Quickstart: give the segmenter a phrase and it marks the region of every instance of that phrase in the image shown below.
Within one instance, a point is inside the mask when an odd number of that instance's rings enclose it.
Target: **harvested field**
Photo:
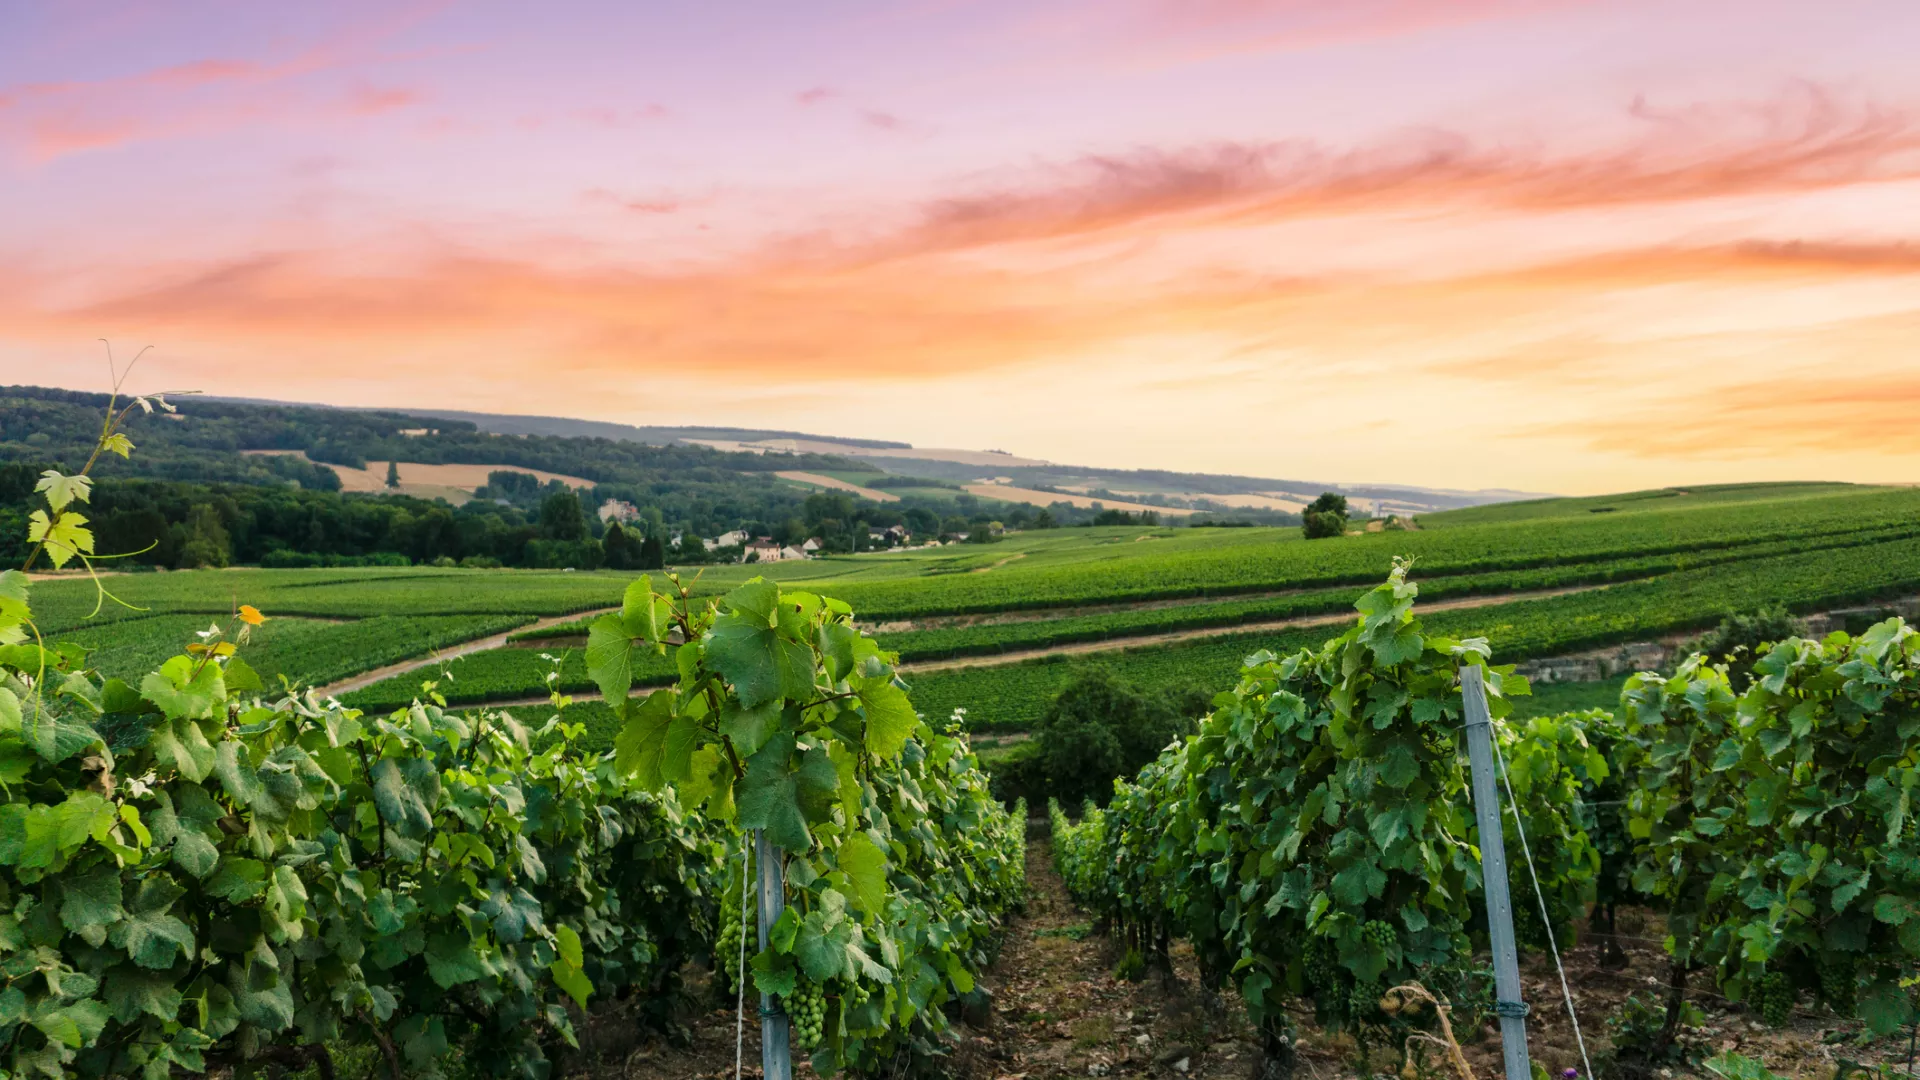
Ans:
[[[783,479],[840,491],[845,491],[876,502],[886,502],[899,501],[899,495],[876,489],[865,487],[820,474],[792,470],[778,471],[776,475]]]

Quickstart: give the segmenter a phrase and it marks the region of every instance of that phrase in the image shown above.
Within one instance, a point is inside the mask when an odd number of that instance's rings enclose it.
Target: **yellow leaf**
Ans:
[[[251,605],[242,604],[238,610],[239,619],[251,626],[259,626],[267,619],[259,610]]]
[[[45,511],[35,510],[29,516],[29,541],[43,544],[47,556],[57,570],[76,555],[92,555],[94,548],[92,532],[85,528],[86,518],[76,513],[63,512],[50,521]]]
[[[230,642],[221,642],[213,647],[212,651],[216,656],[226,657],[234,655],[236,650],[234,644]]]

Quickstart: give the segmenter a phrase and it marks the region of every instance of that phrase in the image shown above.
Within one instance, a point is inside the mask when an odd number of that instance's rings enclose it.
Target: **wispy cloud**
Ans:
[[[1165,44],[1169,37],[1208,40],[1220,51],[1241,51],[1275,48],[1299,48],[1386,38],[1478,22],[1531,16],[1591,4],[1596,0],[1349,0],[1339,4],[1308,0],[1147,0],[1136,24],[1142,34]]]
[[[1920,176],[1920,115],[1913,110],[1845,99],[1817,85],[1799,84],[1776,98],[1728,106],[1702,106],[1659,114],[1640,101],[1631,111],[1646,120],[1638,137],[1622,145],[1582,153],[1481,142],[1459,132],[1414,131],[1365,148],[1343,150],[1304,140],[1257,143],[1218,143],[1180,150],[1149,148],[1123,154],[1090,155],[1040,172],[1017,185],[931,201],[922,209],[920,242],[957,246],[1097,232],[1176,214],[1209,214],[1241,221],[1270,221],[1398,206],[1433,207],[1465,203],[1530,210],[1615,206],[1805,191]]]
[[[269,59],[211,57],[98,79],[26,83],[0,88],[0,144],[12,144],[27,160],[45,162],[68,154],[159,138],[210,133],[258,123],[344,116],[371,117],[409,106],[422,96],[416,89],[359,83],[344,91],[314,80],[353,69],[372,56],[380,42],[411,27],[436,8],[415,6],[345,26],[327,38]]]

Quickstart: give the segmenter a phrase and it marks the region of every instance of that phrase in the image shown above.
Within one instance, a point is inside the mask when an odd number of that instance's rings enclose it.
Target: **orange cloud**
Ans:
[[[1632,112],[1646,124],[1642,138],[1609,150],[1558,155],[1476,143],[1465,135],[1438,131],[1414,132],[1372,147],[1340,152],[1309,141],[1216,144],[1182,151],[1144,150],[1128,155],[1094,155],[1054,168],[1023,185],[937,200],[926,205],[910,238],[915,244],[955,248],[1024,239],[1047,239],[1128,227],[1171,215],[1204,215],[1245,224],[1366,210],[1470,204],[1526,210],[1555,210],[1685,201],[1768,193],[1790,193],[1920,177],[1920,115],[1911,109],[1848,102],[1815,85],[1801,84],[1776,99],[1731,107],[1701,107],[1662,115],[1637,102]]]

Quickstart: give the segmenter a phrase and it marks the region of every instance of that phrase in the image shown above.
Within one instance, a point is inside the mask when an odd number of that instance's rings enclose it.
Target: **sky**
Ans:
[[[151,344],[129,386],[362,406],[450,408],[658,424],[764,427],[975,448],[1081,464],[1568,493],[1769,479],[1920,480],[1920,5],[1908,0],[989,0],[278,4],[0,1],[0,382],[104,389],[106,338],[121,360]]]

